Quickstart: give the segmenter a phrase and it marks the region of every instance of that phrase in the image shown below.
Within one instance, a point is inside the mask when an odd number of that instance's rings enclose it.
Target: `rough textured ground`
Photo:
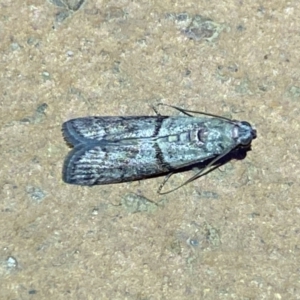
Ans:
[[[0,114],[0,194],[0,299],[252,299],[300,299],[300,257],[299,118],[300,110],[299,55],[300,5],[299,1],[178,1],[87,1],[80,8],[78,2],[0,0]],[[149,106],[159,102],[167,103],[191,109],[206,111],[249,121],[257,128],[258,136],[245,160],[234,160],[218,170],[169,195],[157,196],[156,191],[163,178],[157,178],[145,181],[89,188],[66,185],[61,180],[62,162],[69,149],[61,135],[61,122],[74,117],[92,115],[148,115],[154,113]],[[209,36],[210,32],[184,35],[185,17],[198,15],[213,19],[218,30],[216,36]],[[171,180],[169,184],[175,186],[190,176],[185,172]],[[177,14],[188,13],[176,19]]]

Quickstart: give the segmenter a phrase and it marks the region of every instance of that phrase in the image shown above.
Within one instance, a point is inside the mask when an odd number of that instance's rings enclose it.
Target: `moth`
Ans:
[[[250,147],[252,141],[257,135],[256,131],[248,122],[232,120],[227,118],[207,113],[199,113],[203,116],[193,116],[199,112],[168,105],[184,114],[179,116],[165,116],[161,115],[151,116],[116,116],[108,117],[94,116],[72,119],[62,124],[62,131],[66,142],[73,147],[65,159],[62,172],[64,182],[71,184],[89,186],[126,182],[148,178],[161,175],[167,175],[158,190],[159,195],[169,193],[198,178],[221,165],[223,157],[237,149]],[[162,192],[162,188],[171,175],[177,172],[201,164],[201,167],[197,173],[179,186],[168,191]]]

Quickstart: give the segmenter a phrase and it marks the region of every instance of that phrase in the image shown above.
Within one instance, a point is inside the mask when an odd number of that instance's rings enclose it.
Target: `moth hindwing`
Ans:
[[[226,118],[203,113],[204,115],[195,117],[191,113],[197,112],[182,109],[174,106],[170,106],[185,114],[181,116],[133,116],[123,117],[119,116],[109,117],[92,116],[72,119],[63,124],[62,129],[64,138],[73,148],[65,159],[63,170],[63,180],[67,183],[87,186],[127,182],[162,175],[168,175],[160,187],[158,193],[163,194],[171,192],[205,174],[212,168],[219,166],[223,157],[235,149],[249,146],[256,135],[256,131],[248,122],[231,120]],[[174,173],[199,164],[203,165],[199,172],[178,187],[163,193],[161,190],[168,178]]]

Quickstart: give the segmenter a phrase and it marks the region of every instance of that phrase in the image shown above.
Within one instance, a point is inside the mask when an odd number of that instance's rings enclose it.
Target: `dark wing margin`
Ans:
[[[93,183],[89,180],[88,169],[86,171],[82,170],[78,175],[76,175],[77,171],[76,170],[76,162],[79,161],[86,151],[84,147],[77,147],[70,151],[65,159],[63,167],[62,176],[63,181],[70,184],[85,185],[93,185]]]
[[[94,143],[101,140],[100,132],[104,132],[100,128],[95,128],[95,117],[86,117],[82,118],[72,119],[63,123],[62,128],[63,137],[69,145],[76,147],[77,145],[84,144],[88,145],[89,144]],[[96,136],[97,129],[98,129],[98,136]]]

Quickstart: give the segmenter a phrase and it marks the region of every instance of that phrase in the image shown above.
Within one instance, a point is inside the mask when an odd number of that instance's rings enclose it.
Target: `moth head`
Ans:
[[[249,123],[245,121],[239,121],[241,122],[236,122],[236,125],[234,129],[234,137],[236,140],[238,145],[245,146],[247,147],[248,146],[251,144],[252,140],[256,138],[257,136],[257,134],[256,129],[253,128],[250,123]]]

